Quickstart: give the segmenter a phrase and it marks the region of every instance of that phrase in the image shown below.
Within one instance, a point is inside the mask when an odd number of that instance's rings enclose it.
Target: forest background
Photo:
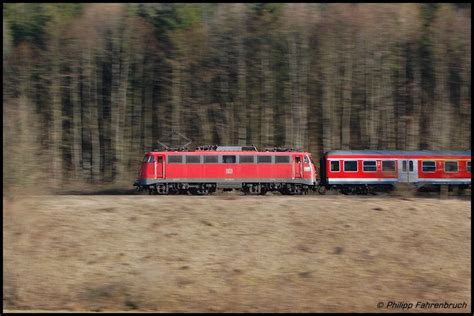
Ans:
[[[60,188],[79,183],[132,185],[144,152],[157,147],[156,140],[175,130],[191,138],[194,146],[205,144],[237,145],[253,144],[258,147],[291,146],[310,151],[316,161],[325,151],[334,149],[461,150],[470,149],[471,139],[471,4],[465,4],[174,4],[170,3],[152,4],[11,4],[3,4],[3,184],[5,189],[26,186]]]

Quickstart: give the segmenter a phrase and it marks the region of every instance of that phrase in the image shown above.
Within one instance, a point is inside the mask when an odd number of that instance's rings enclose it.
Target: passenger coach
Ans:
[[[321,180],[320,193],[324,193],[325,189],[336,189],[344,193],[366,193],[370,190],[377,191],[391,189],[395,183],[410,183],[420,187],[445,185],[456,186],[462,190],[471,186],[471,151],[378,151],[366,150],[354,151],[334,150],[326,153],[321,160]]]

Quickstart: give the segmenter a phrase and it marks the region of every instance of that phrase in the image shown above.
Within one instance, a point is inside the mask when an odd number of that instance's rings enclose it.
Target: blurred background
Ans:
[[[156,141],[174,129],[193,139],[193,146],[205,144],[253,144],[259,147],[292,146],[310,151],[316,161],[326,150],[339,149],[463,150],[471,147],[471,4],[124,4],[11,4],[3,4],[3,184],[5,189],[27,185],[61,187],[76,183],[110,184],[123,182],[131,187],[144,152],[156,147]]]

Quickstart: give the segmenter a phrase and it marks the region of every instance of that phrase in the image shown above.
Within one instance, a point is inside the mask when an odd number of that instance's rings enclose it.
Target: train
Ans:
[[[396,184],[407,184],[418,189],[436,189],[443,185],[461,190],[469,188],[471,184],[471,151],[404,151],[382,150],[333,150],[325,153],[320,162],[320,169],[321,177],[319,183],[318,190],[322,195],[328,190],[335,190],[345,194],[367,194],[373,192],[393,190]]]
[[[205,195],[215,192],[220,189],[226,191],[238,189],[247,194],[258,194],[263,195],[269,192],[276,191],[286,195],[293,195],[306,194],[317,185],[317,178],[316,168],[309,152],[277,148],[260,151],[254,146],[202,146],[193,151],[171,150],[146,152],[139,173],[139,178],[134,184],[138,190],[147,190],[151,194],[180,194]]]
[[[246,194],[264,195],[268,192],[278,192],[284,195],[302,195],[314,191],[324,194],[331,189],[344,194],[365,194],[393,190],[398,183],[406,183],[418,189],[445,185],[463,190],[471,187],[471,151],[404,151],[382,150],[332,150],[324,153],[317,167],[308,151],[276,147],[260,151],[254,146],[212,146],[198,146],[193,152],[183,148],[175,149],[156,150],[145,153],[139,172],[139,176],[134,185],[138,191],[147,191],[151,194],[177,194],[207,195],[220,190],[226,191],[239,190]]]

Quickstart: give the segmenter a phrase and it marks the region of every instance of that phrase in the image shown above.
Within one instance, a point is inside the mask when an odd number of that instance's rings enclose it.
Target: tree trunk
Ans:
[[[244,36],[240,35],[237,40],[238,68],[238,93],[237,102],[238,134],[238,144],[243,145],[247,144],[247,132],[248,128],[246,95],[247,93],[246,81],[247,71],[246,62],[245,49],[243,41],[243,37]],[[243,12],[240,18],[240,24],[242,29],[246,29],[244,24],[245,16]]]
[[[345,57],[344,77],[343,81],[344,83],[342,94],[343,92],[343,99],[342,122],[342,134],[341,149],[350,149],[351,143],[351,118],[352,96],[352,60],[350,55],[346,52]],[[347,52],[352,51],[352,47],[347,47]]]
[[[82,121],[81,112],[82,112],[80,98],[80,78],[79,80],[80,72],[80,67],[81,61],[79,61],[79,65],[73,68],[72,75],[72,79],[71,90],[70,90],[73,109],[73,146],[72,157],[74,169],[74,175],[76,179],[82,178],[82,145],[82,138],[81,127],[83,123]]]
[[[301,107],[299,95],[298,69],[298,65],[297,46],[294,33],[290,33],[288,41],[289,41],[289,48],[288,56],[289,70],[291,98],[290,97],[291,106],[290,104],[291,114],[292,132],[291,147],[298,147],[297,143],[301,138],[301,113],[300,109]]]
[[[332,138],[333,129],[332,118],[331,120],[333,109],[334,77],[334,73],[332,67],[332,56],[328,53],[327,58],[323,62],[323,75],[322,79],[323,91],[322,114],[323,136],[323,151],[329,151],[333,149],[333,136]]]
[[[144,64],[145,74],[144,83],[143,81],[145,91],[144,108],[144,122],[145,120],[144,129],[144,142],[146,150],[153,150],[152,127],[152,117],[153,109],[152,111],[153,103],[153,88],[152,79],[154,75],[154,65],[153,60]]]
[[[59,42],[58,35],[55,34],[52,61],[52,83],[51,87],[52,91],[52,131],[51,135],[52,145],[52,173],[53,187],[58,188],[62,182],[62,173],[63,169],[62,162],[62,112],[61,91],[60,64]]]
[[[116,178],[120,180],[126,170],[125,166],[126,160],[125,153],[129,152],[128,142],[126,142],[125,137],[127,120],[126,119],[128,92],[129,83],[128,79],[129,75],[129,52],[127,51],[121,54],[123,54],[124,61],[123,61],[119,76],[119,85],[117,93],[117,107],[115,115],[115,126],[113,125],[115,132],[115,140],[114,147],[116,166]]]
[[[262,117],[261,140],[261,145],[264,147],[269,147],[274,145],[273,128],[274,117],[273,116],[273,104],[272,100],[273,92],[273,87],[274,83],[270,67],[270,50],[265,45],[261,51],[261,68],[263,80],[262,84],[263,86],[263,90],[261,94],[262,100],[261,102],[262,106],[261,108],[262,110],[260,114]]]
[[[182,68],[181,61],[178,59],[172,62],[172,68],[171,93],[171,114],[172,112],[171,128],[172,130],[179,131],[181,127],[181,83],[181,72]]]
[[[309,75],[311,71],[310,66],[311,66],[310,59],[309,39],[306,32],[302,31],[301,37],[302,35],[300,50],[300,60],[301,66],[299,70],[300,77],[299,80],[299,105],[298,109],[299,113],[299,131],[298,135],[296,139],[296,147],[304,150],[308,150],[308,114],[309,101],[308,94],[308,85]]]
[[[91,131],[91,176],[93,181],[96,182],[100,181],[101,177],[100,176],[100,142],[99,127],[100,109],[98,93],[99,89],[99,82],[101,78],[100,72],[95,62],[95,57],[92,61],[92,66],[90,70],[92,72],[90,73],[91,87],[90,85],[92,101],[91,99],[90,115],[91,123],[90,127]]]

